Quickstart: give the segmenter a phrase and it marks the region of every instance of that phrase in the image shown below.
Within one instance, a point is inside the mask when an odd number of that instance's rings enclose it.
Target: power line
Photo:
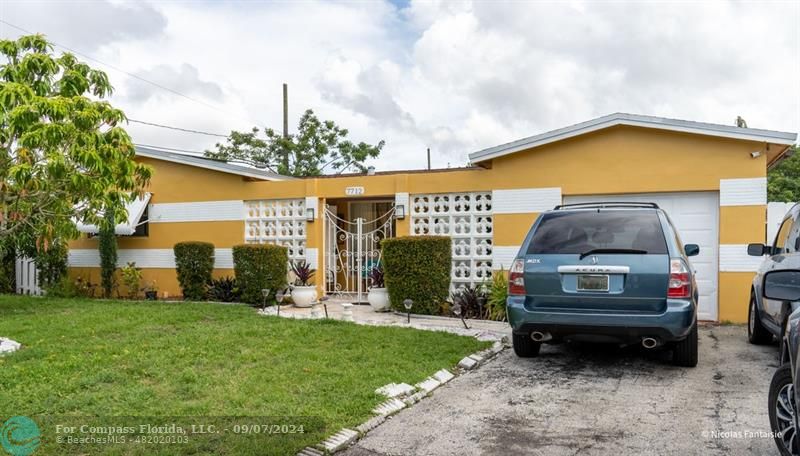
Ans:
[[[149,80],[120,68],[63,45],[57,43],[53,41],[48,41],[52,44],[73,53],[122,73],[126,74],[131,77],[148,84],[197,103],[202,104],[210,108],[229,115],[235,115],[209,103],[191,97],[178,91]],[[0,18],[0,22],[25,33],[30,34],[35,34],[35,33],[13,24]]]
[[[128,121],[149,126],[157,127],[189,133],[199,134],[208,136],[226,138],[229,136],[227,135],[213,133],[197,130],[183,128],[166,125],[144,121],[128,118]]]
[[[138,143],[132,143],[136,146],[144,147],[172,152],[177,152],[191,154],[203,158],[205,152],[184,149],[153,145]]]

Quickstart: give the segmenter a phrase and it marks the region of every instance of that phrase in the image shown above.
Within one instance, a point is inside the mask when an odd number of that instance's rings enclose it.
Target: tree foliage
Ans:
[[[13,40],[0,40],[0,242],[15,248],[20,253],[32,256],[54,243],[62,243],[78,236],[75,221],[98,225],[106,223],[102,213],[111,212],[118,221],[125,217],[125,204],[140,194],[149,181],[151,169],[134,161],[134,148],[127,132],[118,125],[126,120],[124,113],[102,100],[112,93],[112,88],[105,73],[91,68],[68,53],[53,55],[51,46],[42,35],[32,35]]]
[[[800,149],[797,145],[793,145],[789,153],[792,155],[785,159],[768,172],[768,201],[773,202],[800,202],[800,153]]]
[[[354,169],[364,171],[364,161],[368,158],[374,158],[379,155],[385,143],[381,140],[376,146],[360,142],[356,144],[347,140],[348,130],[340,127],[330,120],[320,121],[311,109],[304,112],[299,122],[297,133],[286,137],[270,128],[265,128],[263,137],[259,136],[260,130],[254,127],[250,132],[232,131],[225,144],[216,143],[216,151],[206,151],[205,155],[210,158],[221,161],[242,163],[270,170],[279,174],[299,177],[320,175],[328,171],[339,173]]]

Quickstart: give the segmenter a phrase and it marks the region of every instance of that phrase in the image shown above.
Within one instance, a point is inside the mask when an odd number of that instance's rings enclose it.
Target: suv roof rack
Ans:
[[[556,206],[553,210],[559,210],[573,208],[595,208],[632,207],[660,209],[656,203],[640,202],[588,202],[586,203],[582,203],[564,204]]]

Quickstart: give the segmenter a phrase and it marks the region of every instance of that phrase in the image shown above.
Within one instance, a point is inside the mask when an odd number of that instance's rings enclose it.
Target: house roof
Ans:
[[[786,145],[793,145],[797,138],[797,134],[767,130],[673,119],[624,113],[615,113],[584,122],[478,151],[469,155],[470,160],[475,163],[536,147],[584,134],[619,125],[624,125],[722,137],[755,141]]]
[[[135,151],[137,156],[152,158],[221,172],[238,175],[260,180],[276,181],[291,180],[295,178],[286,176],[256,168],[252,168],[215,160],[196,155],[192,155],[137,145],[136,144]]]

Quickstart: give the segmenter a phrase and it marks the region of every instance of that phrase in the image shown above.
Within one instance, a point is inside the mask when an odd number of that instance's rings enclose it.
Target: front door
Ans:
[[[371,269],[380,264],[381,252],[381,240],[394,235],[394,201],[342,201],[326,206],[325,223],[325,233],[325,292],[329,294],[344,296],[357,302],[366,302],[366,295],[369,285],[368,275]]]

